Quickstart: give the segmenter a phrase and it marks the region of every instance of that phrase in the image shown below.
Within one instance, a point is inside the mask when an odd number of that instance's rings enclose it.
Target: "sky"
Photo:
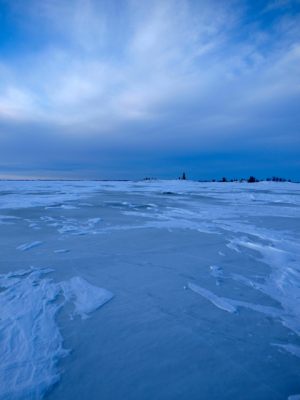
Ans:
[[[177,178],[184,170],[191,179],[238,178],[253,175],[262,178],[276,175],[300,181],[300,0],[294,0],[221,0],[0,0],[0,178],[105,179]]]

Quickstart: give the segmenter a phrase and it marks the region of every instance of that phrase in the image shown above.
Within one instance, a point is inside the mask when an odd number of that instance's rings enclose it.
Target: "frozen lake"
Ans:
[[[55,400],[183,400],[216,399],[269,400],[300,400],[300,185],[291,183],[203,183],[184,181],[106,182],[26,182],[0,181],[0,400],[42,399]]]

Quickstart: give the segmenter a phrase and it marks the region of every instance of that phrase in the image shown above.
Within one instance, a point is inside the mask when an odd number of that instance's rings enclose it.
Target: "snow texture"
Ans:
[[[88,389],[89,399],[182,399],[196,400],[202,398],[218,399],[297,400],[300,390],[300,185],[287,182],[231,183],[153,180],[137,182],[44,182],[40,181],[0,182],[0,269],[0,399],[11,400],[41,399],[47,394],[50,400],[78,400],[86,397]],[[98,287],[103,285],[116,293],[116,300],[88,321],[81,321],[112,298],[112,293]],[[72,354],[62,345],[64,334],[70,339]],[[58,363],[63,359],[63,371]],[[51,265],[51,269],[39,267]]]

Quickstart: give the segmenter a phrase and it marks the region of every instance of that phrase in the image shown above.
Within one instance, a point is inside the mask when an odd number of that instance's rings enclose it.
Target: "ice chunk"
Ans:
[[[52,209],[59,208],[69,210],[78,209],[78,207],[68,204],[63,204],[59,205],[54,205],[45,207],[45,209]]]
[[[40,228],[37,223],[31,223],[30,222],[29,227],[34,229],[39,230]]]
[[[90,284],[83,279],[79,277],[75,277],[70,280],[61,283],[61,285],[65,298],[70,301],[73,301],[75,307],[74,314],[79,314],[82,318],[86,318],[88,314],[100,307],[110,300],[113,296],[112,293],[104,289],[96,287]]]
[[[295,345],[291,344],[278,344],[274,343],[273,345],[280,348],[293,355],[300,358],[300,346]]]
[[[214,265],[211,265],[210,267],[211,275],[216,278],[222,278],[224,276],[223,269],[222,267]]]
[[[197,285],[192,283],[188,283],[188,286],[191,290],[200,295],[208,300],[217,307],[223,310],[231,313],[235,313],[237,310],[236,308],[228,299],[221,297],[216,296],[214,293]]]
[[[36,241],[29,243],[25,243],[21,245],[18,246],[17,249],[22,251],[26,251],[32,249],[32,248],[40,246],[43,242],[41,241]]]
[[[94,217],[96,218],[92,218],[88,219],[88,224],[93,225],[94,225],[101,221],[103,219],[99,217]]]
[[[200,295],[213,303],[217,307],[224,310],[232,313],[237,311],[238,307],[248,308],[252,310],[269,316],[274,318],[278,318],[284,325],[284,320],[281,319],[284,317],[283,310],[272,307],[243,301],[231,299],[223,297],[219,297],[212,292],[195,284],[189,283],[188,287],[196,293],[200,294]]]

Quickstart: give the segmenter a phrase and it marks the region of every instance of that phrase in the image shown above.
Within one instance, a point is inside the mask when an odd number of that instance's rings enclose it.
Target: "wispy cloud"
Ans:
[[[94,135],[110,140],[131,141],[142,135],[145,143],[160,133],[171,141],[172,146],[181,146],[186,137],[192,144],[201,138],[221,139],[225,136],[248,135],[252,128],[265,127],[265,135],[275,131],[282,136],[282,129],[276,129],[274,118],[279,111],[283,120],[289,118],[286,105],[300,98],[299,62],[300,58],[300,20],[297,12],[298,3],[291,1],[271,1],[261,8],[253,6],[253,2],[236,2],[172,0],[142,2],[134,0],[110,2],[90,0],[58,1],[19,0],[12,2],[2,1],[6,6],[9,19],[20,31],[24,39],[22,45],[17,37],[12,44],[16,49],[0,56],[0,121],[6,124],[24,123],[27,127],[46,126],[45,134],[73,135],[82,136]],[[294,123],[299,127],[299,119]]]

